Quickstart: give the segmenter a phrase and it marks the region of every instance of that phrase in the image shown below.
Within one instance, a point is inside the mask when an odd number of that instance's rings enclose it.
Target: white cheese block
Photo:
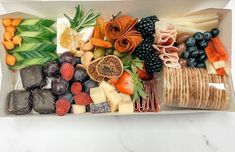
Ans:
[[[119,103],[119,113],[133,113],[134,111],[134,106],[132,101],[127,101],[129,102],[123,101]]]
[[[122,97],[115,91],[113,91],[114,92],[110,92],[108,95],[107,93],[107,98],[110,103],[110,108],[111,112],[114,112],[118,110],[118,106],[121,101],[122,101]]]
[[[83,105],[72,104],[72,112],[75,114],[85,113],[86,111],[86,107],[87,106]]]
[[[57,31],[57,53],[59,54],[63,53],[70,50],[67,50],[69,49],[63,48],[60,44],[60,40],[61,36],[64,31],[66,27],[70,27],[70,23],[68,19],[64,18],[57,18],[57,27],[56,25]],[[94,27],[89,27],[85,28],[78,33],[78,36],[80,36],[82,41],[83,40],[86,43],[92,36],[94,31]]]
[[[123,93],[119,93],[120,97],[121,95],[122,101],[123,102],[127,102],[132,101],[130,95],[129,95]]]
[[[108,94],[114,91],[115,91],[115,87],[108,83],[104,81],[102,81],[99,86],[100,87],[103,89],[106,95],[107,97],[108,95]]]
[[[91,88],[90,91],[90,95],[94,103],[94,104],[98,104],[106,101],[106,97],[104,92],[102,88],[98,87],[94,87],[96,88]]]

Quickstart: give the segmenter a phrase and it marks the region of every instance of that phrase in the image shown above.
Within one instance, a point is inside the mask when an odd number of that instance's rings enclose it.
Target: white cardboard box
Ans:
[[[193,13],[215,12],[219,14],[220,22],[219,27],[221,31],[220,37],[230,57],[228,62],[229,64],[229,69],[231,69],[232,55],[231,44],[232,36],[232,23],[231,10],[223,9],[228,0],[220,1],[222,0],[200,0],[196,1],[184,0],[177,0],[173,1],[169,0],[163,0],[133,1],[135,0],[126,1],[121,1],[65,1],[39,1],[11,2],[3,2],[3,7],[7,13],[0,16],[0,18],[9,17],[15,17],[30,18],[35,16],[39,17],[52,18],[63,17],[64,13],[71,15],[74,13],[74,8],[78,3],[82,5],[85,9],[93,8],[107,17],[109,17],[113,14],[119,11],[138,17],[147,16],[151,14],[155,14],[161,18],[165,17],[180,16],[186,14]],[[14,89],[18,78],[17,74],[9,70],[4,60],[5,56],[5,50],[1,44],[0,47],[0,58],[1,62],[0,67],[0,82],[1,86],[0,95],[0,116],[13,116],[11,115],[7,115],[6,108],[6,98],[8,93],[13,89]],[[192,110],[172,109],[164,110],[159,113],[133,113],[136,114],[170,114],[181,113],[204,112],[210,112],[212,111],[200,110]],[[231,101],[228,107],[227,111],[235,111],[235,103],[233,100],[229,100]],[[233,94],[234,91],[231,85],[231,97],[229,98],[234,99]],[[0,35],[3,35],[3,28],[1,23],[0,28]],[[103,115],[116,115],[119,113],[108,113]],[[41,114],[36,116],[42,116]],[[25,13],[18,13],[23,12]]]

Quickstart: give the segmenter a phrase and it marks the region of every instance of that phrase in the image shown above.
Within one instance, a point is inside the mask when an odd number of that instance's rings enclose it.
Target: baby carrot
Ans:
[[[10,26],[11,26],[12,22],[12,20],[8,18],[4,18],[2,21],[2,22],[5,27]]]
[[[91,44],[93,44],[95,46],[105,48],[112,48],[112,44],[110,42],[100,39],[95,38],[91,38],[90,40]]]
[[[2,42],[6,49],[9,50],[13,49],[15,46],[15,44],[11,41],[6,41]]]
[[[13,37],[13,34],[10,32],[5,32],[4,35],[4,39],[8,41],[11,41]]]
[[[20,25],[22,19],[16,18],[15,20],[14,18],[11,24],[12,26],[16,27]]]
[[[5,27],[5,31],[7,32],[11,32],[13,36],[16,31],[16,28],[12,26],[7,26],[9,27]]]
[[[19,36],[17,35],[13,37],[13,43],[17,45],[20,45],[21,47],[22,38]]]
[[[16,61],[16,59],[13,55],[7,54],[5,60],[6,64],[9,65],[15,65]]]

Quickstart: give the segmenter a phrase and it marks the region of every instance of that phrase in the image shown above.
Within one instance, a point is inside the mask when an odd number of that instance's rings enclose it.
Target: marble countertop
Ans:
[[[43,152],[48,151],[65,152],[63,151],[74,152],[84,151],[93,152],[166,152],[231,152],[235,150],[235,146],[234,142],[235,136],[235,113],[216,112],[214,113],[180,114],[176,115],[153,115],[121,116],[80,116],[74,117],[70,116],[62,117],[35,117],[37,118],[27,117],[20,118],[6,117],[0,118],[0,152]],[[235,1],[230,1],[226,8],[230,8],[235,9]],[[235,36],[235,32],[233,30],[233,37]],[[233,12],[233,22],[235,21]],[[235,39],[233,39],[233,44],[235,44]]]

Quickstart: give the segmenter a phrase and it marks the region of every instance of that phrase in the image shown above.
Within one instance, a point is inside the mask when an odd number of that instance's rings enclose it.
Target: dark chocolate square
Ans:
[[[41,90],[37,89],[32,92],[33,108],[35,111],[41,114],[45,114],[54,113],[55,111],[55,98],[54,96],[49,89],[47,89]]]
[[[9,112],[17,115],[21,115],[30,113],[32,109],[32,103],[30,95],[30,92],[24,91],[18,91],[14,90],[10,92],[8,96],[8,110]]]
[[[29,66],[24,68],[20,70],[20,74],[22,82],[23,88],[27,90],[30,90],[31,89],[43,87],[45,84],[46,86],[46,79],[44,75],[43,74],[42,66],[40,65],[31,65],[33,66]]]

